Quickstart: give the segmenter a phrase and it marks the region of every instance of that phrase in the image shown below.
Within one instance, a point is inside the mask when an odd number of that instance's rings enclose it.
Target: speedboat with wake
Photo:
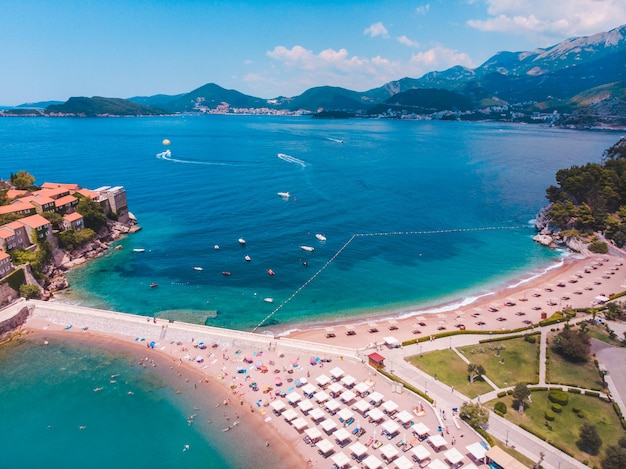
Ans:
[[[301,249],[309,252],[313,252],[314,250],[314,248],[310,246],[300,245],[302,246],[299,246]]]
[[[319,233],[314,236],[320,241],[326,241],[326,237],[322,234],[319,234]]]
[[[289,199],[290,197],[290,193],[288,192],[278,192],[277,195],[282,198],[285,199]]]

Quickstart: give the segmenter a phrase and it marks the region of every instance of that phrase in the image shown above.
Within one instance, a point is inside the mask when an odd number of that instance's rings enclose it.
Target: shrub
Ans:
[[[607,243],[595,241],[596,242],[589,243],[588,248],[591,252],[601,254],[607,254],[608,252],[608,247]]]
[[[574,406],[572,409],[573,412],[575,413],[579,413],[581,411],[580,407]]]
[[[600,395],[600,393],[595,391],[585,391],[585,395],[595,397],[599,397]]]
[[[536,343],[536,337],[533,335],[525,335],[524,338],[525,341],[528,342],[532,344]]]
[[[497,393],[497,397],[500,398],[504,397],[508,394],[507,393],[506,391],[502,391]]]
[[[568,404],[568,400],[569,398],[566,392],[565,392],[560,389],[554,389],[549,391],[548,397],[551,402],[562,406],[566,406]]]
[[[577,413],[577,416],[582,419],[586,417],[585,416],[584,410],[583,412],[582,410]]]
[[[40,289],[37,285],[29,284],[24,284],[19,287],[19,291],[20,297],[28,299],[39,299],[41,295]]]
[[[562,409],[562,406],[558,404],[554,403],[551,407],[552,411],[556,413],[561,413]]]
[[[581,390],[577,388],[569,388],[568,391],[569,393],[580,394],[581,394]]]
[[[548,409],[545,412],[545,419],[549,421],[554,421],[556,416],[554,412],[552,410]]]
[[[505,403],[501,401],[497,401],[494,406],[494,411],[503,415],[507,413],[507,407]]]

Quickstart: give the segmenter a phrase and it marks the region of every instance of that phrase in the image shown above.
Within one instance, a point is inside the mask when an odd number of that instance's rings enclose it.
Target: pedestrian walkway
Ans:
[[[456,347],[478,344],[481,340],[490,339],[490,335],[461,334],[461,335],[411,345],[401,349],[390,349],[384,353],[393,364],[394,375],[410,383],[433,399],[435,406],[441,410],[451,411],[455,408],[460,408],[463,403],[473,401],[469,398],[461,394],[452,387],[423,372],[406,361],[406,357],[436,350],[451,349],[466,363],[471,363]],[[487,431],[491,435],[534,461],[538,461],[540,453],[544,453],[545,457],[541,466],[547,469],[587,468],[587,466],[496,414],[490,410],[490,417]],[[547,374],[546,359],[550,326],[540,328],[539,383],[529,388],[547,386]],[[477,397],[476,402],[485,403],[497,398],[499,393],[513,389],[513,387],[500,388],[484,375],[484,379],[494,390]],[[576,323],[588,318],[584,317],[575,321]],[[611,393],[617,394],[616,390],[611,389]]]

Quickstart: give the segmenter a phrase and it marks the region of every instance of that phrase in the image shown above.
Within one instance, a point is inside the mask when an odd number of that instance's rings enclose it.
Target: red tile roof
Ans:
[[[49,189],[64,188],[67,190],[73,191],[77,191],[81,189],[81,188],[78,184],[60,183],[45,182],[41,187],[45,189]]]
[[[58,207],[75,202],[77,200],[74,196],[70,195],[67,195],[55,200],[55,206]]]
[[[35,208],[33,205],[19,201],[5,206],[0,206],[0,214],[17,213],[15,212],[26,210],[34,210]]]
[[[72,212],[74,213],[70,213],[63,216],[64,219],[70,222],[76,221],[82,219],[83,217],[82,215],[77,212]]]
[[[49,225],[49,221],[45,218],[39,214],[35,214],[18,220],[18,222],[22,224],[31,228],[36,229],[44,226]]]
[[[383,361],[384,361],[385,357],[375,352],[370,354],[369,353],[368,358],[371,360],[375,362],[380,363]]]

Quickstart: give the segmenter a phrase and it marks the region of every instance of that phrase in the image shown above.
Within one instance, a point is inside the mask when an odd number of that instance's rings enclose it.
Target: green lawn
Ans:
[[[481,380],[475,380],[473,385],[470,385],[467,370],[467,365],[456,353],[451,350],[441,350],[425,353],[422,355],[416,355],[405,358],[408,362],[432,376],[436,376],[438,380],[450,386],[454,386],[455,389],[469,398],[474,398],[481,394],[489,392],[493,390],[492,386]],[[419,389],[424,388],[423,384],[418,381],[416,383]]]
[[[551,340],[554,334],[549,334],[549,344],[547,352],[548,362],[548,366],[546,380],[547,383],[559,384],[597,390],[603,390],[601,378],[592,358],[589,358],[587,362],[575,363],[567,360],[550,349]]]
[[[513,386],[520,382],[533,384],[537,382],[539,338],[537,335],[537,340],[534,344],[526,341],[522,338],[517,338],[457,348],[469,361],[483,366],[487,377],[499,387]],[[498,351],[496,347],[505,347]]]
[[[542,435],[548,442],[566,450],[581,462],[587,461],[590,467],[600,466],[600,461],[607,446],[617,444],[618,439],[626,435],[622,428],[620,422],[611,404],[604,402],[597,398],[578,394],[568,393],[569,401],[563,408],[561,413],[557,413],[554,421],[550,422],[550,427],[546,427],[545,411],[551,407],[547,391],[537,391],[532,393],[532,402],[528,404],[524,415],[519,415],[516,408],[512,408],[514,398],[507,396],[487,403],[491,408],[497,400],[505,402],[509,410],[504,417],[508,420],[518,425],[522,424],[537,434]],[[599,456],[592,456],[580,450],[576,444],[579,437],[580,425],[586,421],[595,425],[599,435],[603,442]],[[581,418],[571,410],[575,407],[583,409],[585,416]],[[515,445],[515,440],[509,442]]]

